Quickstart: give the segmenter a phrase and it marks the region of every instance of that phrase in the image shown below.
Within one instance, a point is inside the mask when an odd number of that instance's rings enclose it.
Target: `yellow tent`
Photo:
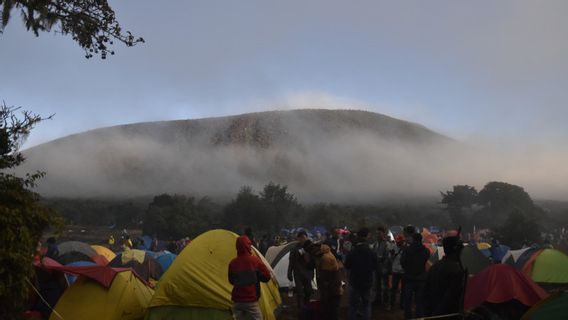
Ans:
[[[79,277],[77,281],[66,290],[59,300],[55,307],[56,312],[52,312],[49,320],[71,319],[98,320],[102,319],[109,320],[117,319],[124,320],[128,320],[143,319],[145,311],[153,294],[153,290],[146,285],[130,271],[117,272],[109,289],[95,281],[84,277]]]
[[[109,262],[113,260],[116,256],[116,255],[114,252],[107,248],[103,246],[97,245],[91,245],[91,249],[92,247],[97,253],[98,254],[104,256],[107,260]]]
[[[230,261],[237,256],[236,247],[237,234],[224,230],[213,230],[202,234],[195,239],[183,250],[160,280],[150,304],[146,318],[148,320],[167,319],[171,320],[184,319],[232,319],[231,310],[231,294],[232,286],[228,281],[228,266]],[[274,311],[281,303],[277,282],[273,279],[267,283],[261,283],[261,296],[259,303],[265,319],[271,320],[275,319]],[[255,249],[253,253],[263,259],[262,255]],[[270,265],[266,263],[270,270]]]

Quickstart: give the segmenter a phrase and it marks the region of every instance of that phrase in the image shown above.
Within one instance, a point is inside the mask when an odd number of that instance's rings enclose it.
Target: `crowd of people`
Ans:
[[[378,227],[374,235],[366,228],[362,228],[356,232],[345,233],[340,228],[321,237],[315,236],[311,240],[305,230],[301,230],[296,233],[296,243],[290,252],[289,261],[288,280],[294,284],[293,291],[299,312],[298,317],[302,319],[314,294],[312,283],[315,274],[320,306],[321,318],[333,320],[339,318],[340,301],[343,294],[347,292],[349,302],[348,319],[371,319],[372,305],[377,303],[385,313],[397,308],[403,309],[405,319],[445,315],[446,319],[459,318],[462,307],[467,275],[459,259],[460,251],[463,246],[458,232],[451,232],[441,241],[445,251],[445,257],[436,263],[427,272],[426,265],[431,253],[422,243],[422,236],[414,226],[408,226],[393,239],[388,238],[386,228]],[[262,248],[262,240],[257,243],[249,228],[244,236],[251,239]],[[238,288],[238,281],[232,280],[233,285]]]

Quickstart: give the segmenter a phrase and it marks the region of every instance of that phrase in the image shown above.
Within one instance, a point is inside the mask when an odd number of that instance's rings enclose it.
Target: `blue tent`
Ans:
[[[145,250],[150,250],[152,242],[152,238],[149,236],[148,235],[144,235],[143,237],[142,235],[143,244],[142,244],[144,248],[142,249]]]
[[[66,264],[65,266],[77,267],[88,266],[96,266],[96,263],[95,263],[91,261],[77,261]],[[65,274],[65,278],[66,277],[69,284],[71,284],[75,282],[77,278],[77,276],[69,274]]]
[[[494,245],[489,249],[491,253],[491,257],[494,262],[500,262],[510,249],[511,248],[505,245],[504,245],[496,244],[498,245]]]
[[[178,256],[168,251],[164,251],[158,253],[155,258],[162,268],[162,269],[165,273],[166,271],[177,257]]]

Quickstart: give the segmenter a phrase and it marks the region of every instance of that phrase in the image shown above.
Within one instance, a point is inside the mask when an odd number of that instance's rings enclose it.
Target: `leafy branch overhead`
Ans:
[[[106,59],[107,55],[113,55],[114,51],[110,47],[116,41],[121,42],[130,47],[145,42],[143,38],[134,36],[130,31],[123,31],[116,18],[115,13],[106,0],[11,0],[0,0],[1,18],[0,33],[2,32],[10,20],[13,11],[19,11],[27,29],[33,31],[37,37],[40,32],[49,32],[56,28],[55,32],[70,36],[85,50],[86,58],[91,58],[96,54],[100,55],[102,59]]]

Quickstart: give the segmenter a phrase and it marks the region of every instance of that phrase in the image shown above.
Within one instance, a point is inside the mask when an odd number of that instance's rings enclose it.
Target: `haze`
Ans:
[[[380,164],[369,160],[357,150],[318,147],[330,163],[354,163],[347,170],[351,173],[330,179],[334,172],[305,171],[321,186],[335,185],[330,195],[348,193],[359,184],[361,192],[382,189],[396,193],[400,190],[416,189],[428,193],[446,189],[457,183],[482,184],[493,179],[523,185],[533,196],[560,199],[568,197],[566,160],[568,77],[568,44],[564,39],[568,26],[566,1],[477,1],[468,3],[451,1],[358,1],[354,3],[331,0],[266,2],[262,1],[169,1],[160,3],[128,0],[110,2],[124,28],[144,37],[148,43],[132,48],[116,47],[117,54],[106,61],[84,59],[81,49],[67,37],[44,33],[38,38],[27,32],[16,16],[0,37],[0,97],[9,105],[17,105],[44,115],[56,114],[55,119],[39,125],[27,141],[25,148],[71,134],[99,127],[144,121],[199,118],[265,110],[305,108],[354,108],[368,110],[419,123],[457,140],[466,147],[457,155],[444,149],[432,151],[433,159],[421,159],[421,154],[394,152]],[[229,183],[231,189],[242,183],[261,184],[238,176]],[[348,147],[372,150],[382,148],[371,140],[368,145]],[[390,169],[370,179],[368,173],[378,171],[383,166]],[[97,174],[92,172],[92,179],[84,182],[96,184]]]

